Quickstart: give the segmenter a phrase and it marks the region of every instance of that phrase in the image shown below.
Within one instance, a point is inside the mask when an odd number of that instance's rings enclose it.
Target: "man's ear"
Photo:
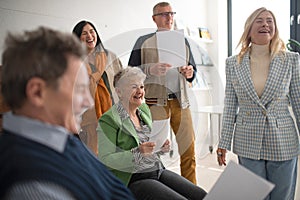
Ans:
[[[155,16],[152,16],[153,21],[156,23],[155,20]]]
[[[36,77],[32,77],[28,82],[25,90],[28,101],[35,105],[39,107],[39,106],[43,104],[43,94],[45,90],[46,86],[46,85],[45,81],[40,78]]]

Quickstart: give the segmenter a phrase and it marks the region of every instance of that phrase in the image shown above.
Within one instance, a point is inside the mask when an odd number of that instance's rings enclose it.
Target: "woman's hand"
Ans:
[[[155,146],[155,142],[145,142],[141,144],[140,143],[139,149],[143,156],[149,156],[153,154]]]
[[[161,148],[161,152],[166,153],[170,151],[170,141],[167,139]]]
[[[226,151],[227,153],[226,149],[224,149],[218,148],[216,151],[217,155],[217,159],[220,166],[224,165],[225,167],[226,165]]]

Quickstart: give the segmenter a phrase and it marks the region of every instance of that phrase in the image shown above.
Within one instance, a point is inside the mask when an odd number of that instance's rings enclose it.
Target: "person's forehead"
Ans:
[[[139,77],[135,77],[137,76],[129,78],[128,83],[131,84],[138,84],[143,83],[143,81],[139,79],[141,78]]]
[[[93,30],[93,28],[90,24],[87,24],[83,27],[83,31],[86,31]]]
[[[76,83],[80,84],[81,83],[89,82],[87,69],[85,69],[87,68],[83,65],[82,64],[78,70],[76,78]]]
[[[127,77],[125,81],[124,79],[124,83],[126,83],[122,86],[126,86],[125,87],[127,86],[134,85],[139,85],[143,84],[143,81],[139,78],[141,77],[135,76],[131,76],[133,77]]]
[[[160,7],[156,7],[158,8],[156,9],[158,13],[168,11],[166,12],[172,11],[172,10],[171,6],[163,6],[165,7],[158,6]]]
[[[267,11],[263,11],[263,12],[259,14],[257,18],[273,18],[272,14],[271,13]]]

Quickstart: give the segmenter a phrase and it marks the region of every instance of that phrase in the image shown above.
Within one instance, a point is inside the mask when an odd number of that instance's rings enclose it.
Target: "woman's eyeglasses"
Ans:
[[[159,13],[152,15],[155,16],[159,16],[166,17],[170,16],[173,17],[175,13],[176,15],[176,12],[175,12],[161,12],[163,13]]]

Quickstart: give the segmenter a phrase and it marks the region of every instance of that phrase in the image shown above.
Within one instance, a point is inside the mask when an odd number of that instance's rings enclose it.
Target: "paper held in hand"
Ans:
[[[149,141],[157,143],[156,144],[154,151],[155,152],[161,151],[160,150],[161,148],[167,139],[170,131],[170,120],[168,119],[164,120],[154,120],[152,124],[152,130],[149,137]]]
[[[160,63],[167,63],[171,65],[173,66],[171,67],[178,67],[185,66],[186,64],[186,50],[184,32],[183,30],[175,30],[173,31],[160,31],[156,32],[157,41],[157,45],[159,60]]]
[[[220,199],[241,200],[263,200],[273,189],[275,185],[260,177],[244,167],[232,161],[230,161],[221,175],[215,184],[203,200],[216,200]]]

